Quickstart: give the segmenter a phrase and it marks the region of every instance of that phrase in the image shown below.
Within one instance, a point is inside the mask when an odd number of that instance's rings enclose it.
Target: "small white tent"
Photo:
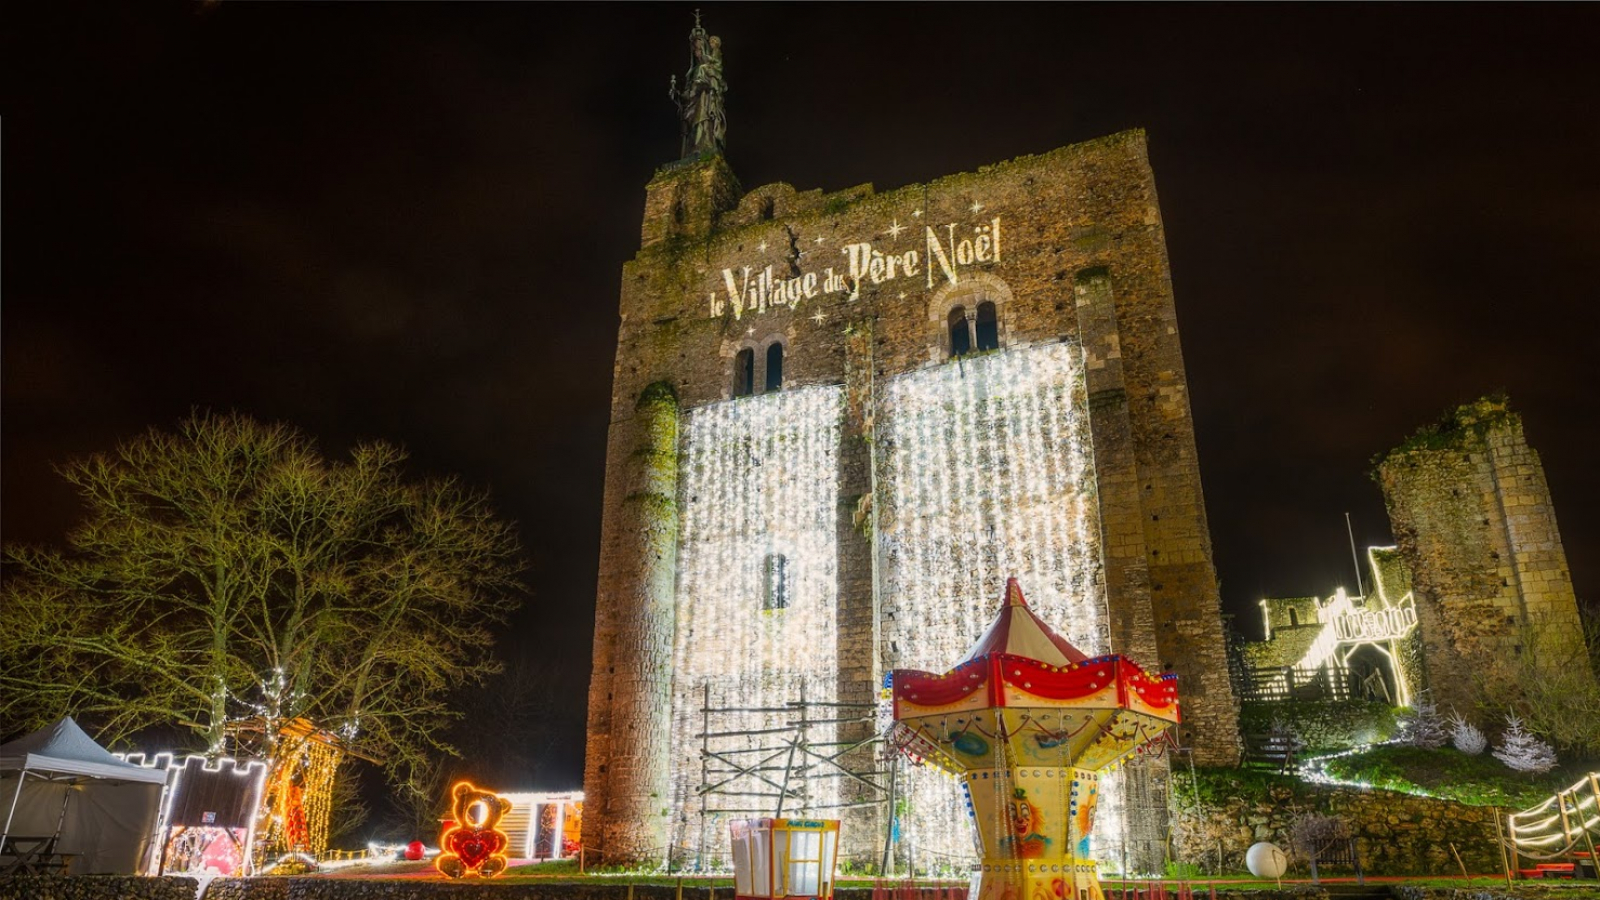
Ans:
[[[70,874],[139,873],[156,822],[168,773],[120,761],[99,745],[68,717],[49,727],[0,746],[0,802],[6,810],[4,836],[57,837],[56,853],[73,855]]]

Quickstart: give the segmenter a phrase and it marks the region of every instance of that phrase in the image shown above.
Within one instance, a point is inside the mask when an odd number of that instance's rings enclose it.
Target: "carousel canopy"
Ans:
[[[1160,738],[1167,726],[1180,720],[1175,674],[1148,675],[1132,661],[1116,655],[1088,657],[1044,624],[1029,608],[1015,579],[1010,579],[1002,609],[966,658],[944,674],[902,669],[892,673],[895,740],[900,747],[953,773],[996,763],[995,751],[1005,748],[1006,758],[1034,765],[1069,764],[1098,771]]]
[[[1059,666],[1085,662],[1088,657],[1059,635],[1035,615],[1027,603],[1015,577],[1007,581],[1005,601],[998,615],[964,659],[966,663],[991,654],[1007,654],[1029,658],[1048,665]]]

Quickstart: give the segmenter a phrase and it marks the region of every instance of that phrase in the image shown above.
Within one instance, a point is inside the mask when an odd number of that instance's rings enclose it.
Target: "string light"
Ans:
[[[1375,787],[1372,783],[1360,780],[1342,778],[1330,772],[1327,768],[1327,763],[1332,760],[1365,753],[1377,747],[1399,745],[1404,742],[1397,739],[1369,744],[1361,744],[1343,751],[1306,758],[1298,765],[1298,776],[1302,781],[1332,786],[1352,787],[1362,789],[1371,789]],[[1422,789],[1407,790],[1391,787],[1384,787],[1383,789],[1424,797],[1433,797],[1434,795]]]
[[[528,810],[525,839],[520,856],[530,859],[548,858],[553,859],[565,858],[571,855],[568,844],[576,845],[576,836],[580,831],[584,796],[581,791],[573,792],[505,792],[500,795],[513,803],[514,808]],[[542,836],[549,838],[549,853],[541,856],[538,843]],[[547,827],[540,816],[548,816],[551,820]]]
[[[727,841],[726,828],[702,828],[697,802],[702,706],[708,686],[713,706],[779,709],[795,699],[829,703],[837,700],[837,547],[840,433],[844,390],[835,385],[786,390],[697,408],[687,414],[679,486],[681,524],[672,737],[675,805],[686,814],[676,820],[675,846],[691,845],[704,833],[720,847]],[[838,779],[808,780],[803,801],[786,803],[785,812],[799,815],[839,803]],[[771,713],[743,712],[719,715],[715,731],[753,731],[775,727]]]
[[[943,666],[977,640],[1006,577],[1014,574],[1027,583],[1034,608],[1076,645],[1094,654],[1105,653],[1105,597],[1099,574],[1098,525],[1080,346],[1062,342],[972,358],[898,376],[885,384],[879,417],[877,524],[884,604],[883,640],[890,668]],[[698,738],[707,686],[714,706],[779,707],[799,698],[828,703],[837,700],[837,545],[842,387],[824,386],[788,390],[695,408],[686,415],[679,473],[680,538],[671,767],[677,818],[674,845],[692,845],[704,831],[694,801],[700,777]],[[967,804],[953,782],[924,766],[907,771],[902,834],[924,852],[969,858],[971,837],[962,831]],[[809,783],[797,814],[839,803],[837,778]],[[770,713],[730,713],[719,716],[716,731],[751,731],[773,727]],[[767,609],[772,562],[781,556],[785,609]],[[1101,833],[1121,834],[1113,821]],[[748,662],[729,666],[735,654]]]
[[[1075,649],[1063,648],[1048,660],[998,650],[990,637],[969,658],[942,674],[921,670],[895,669],[890,682],[895,703],[893,741],[924,755],[928,762],[982,787],[963,791],[964,806],[981,839],[981,891],[985,896],[1012,895],[1038,898],[1100,896],[1091,839],[1101,784],[1099,773],[1134,755],[1155,755],[1167,747],[1169,725],[1179,718],[1175,675],[1147,676],[1136,664],[1113,654],[1084,659]],[[1030,630],[1044,631],[1014,584],[1008,586],[1008,607],[991,623],[989,635],[1006,626],[1002,647],[1024,646]]]
[[[1600,773],[1592,773],[1531,808],[1508,816],[1508,823],[1512,841],[1518,847],[1543,849],[1557,846],[1570,847],[1582,833],[1600,828],[1600,815],[1589,815],[1584,811],[1600,806]]]
[[[230,844],[236,845],[241,866],[248,863],[252,856],[256,824],[259,819],[268,766],[262,760],[242,760],[230,757],[212,759],[198,754],[190,754],[180,757],[167,751],[150,755],[135,753],[113,753],[117,759],[146,768],[167,770],[170,779],[158,818],[158,830],[164,843],[151,849],[158,860],[163,846],[167,846],[167,871],[179,871],[180,867],[173,861],[180,858],[176,845],[180,835],[206,834],[207,840],[189,840],[189,844],[200,843],[201,855],[192,858],[200,860],[203,868],[205,852],[215,840],[226,837]],[[193,826],[174,826],[171,819],[173,805],[191,772],[202,771],[207,772],[231,772],[233,776],[248,780],[246,788],[251,798],[245,814],[248,825],[242,828],[197,828]],[[174,835],[174,828],[186,829]]]
[[[1105,600],[1099,578],[1098,521],[1079,346],[1064,342],[982,356],[898,376],[885,384],[883,415],[885,485],[879,525],[885,569],[883,621],[890,667],[941,671],[979,638],[1008,575],[1027,585],[1030,605],[1076,646],[1093,654],[1103,653]],[[970,858],[965,798],[943,774],[922,766],[907,771],[902,833],[922,851]],[[1101,815],[1103,835],[1121,834],[1114,813]]]
[[[334,781],[343,753],[329,741],[311,732],[297,721],[285,725],[280,738],[278,764],[268,782],[264,807],[267,815],[266,842],[269,846],[278,846],[291,854],[304,853],[313,860],[327,850]]]

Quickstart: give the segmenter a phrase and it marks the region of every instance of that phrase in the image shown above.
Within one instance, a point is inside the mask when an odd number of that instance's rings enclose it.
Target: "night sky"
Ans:
[[[461,474],[521,525],[533,595],[502,648],[558,668],[570,731],[541,782],[574,788],[580,771],[620,266],[635,253],[646,181],[680,146],[666,81],[686,70],[693,6],[450,4],[51,4],[12,4],[0,39],[3,167],[3,540],[57,541],[79,512],[50,466],[208,407],[294,423],[337,454],[357,438],[386,438],[411,449],[416,473]],[[728,81],[729,161],[747,189],[775,181],[831,191],[870,181],[882,191],[1134,127],[1146,128],[1164,216],[1215,554],[1226,604],[1253,628],[1260,596],[1322,594],[1353,580],[1345,512],[1362,545],[1392,540],[1368,462],[1452,405],[1504,388],[1545,465],[1580,600],[1600,601],[1600,476],[1595,465],[1600,265],[1600,6],[1575,5],[901,5],[706,5],[706,26],[723,40]]]

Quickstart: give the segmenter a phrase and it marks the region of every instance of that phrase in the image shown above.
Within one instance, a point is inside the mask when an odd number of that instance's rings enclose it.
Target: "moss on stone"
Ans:
[[[1421,427],[1392,450],[1375,457],[1372,462],[1372,478],[1381,482],[1379,471],[1382,467],[1412,453],[1461,450],[1468,444],[1481,440],[1493,428],[1517,421],[1517,415],[1511,410],[1509,399],[1505,392],[1500,391],[1445,411],[1437,421]]]
[[[1110,241],[1113,235],[1109,230],[1096,227],[1083,232],[1071,238],[1070,242],[1075,249],[1084,252],[1091,251],[1102,247]]]
[[[641,491],[629,495],[626,499],[626,503],[640,507],[645,521],[657,520],[667,517],[675,516],[677,511],[675,498],[657,492]]]
[[[1241,730],[1247,733],[1267,733],[1275,723],[1280,723],[1292,730],[1305,745],[1306,753],[1343,751],[1354,746],[1389,739],[1396,731],[1395,710],[1387,704],[1375,701],[1295,701],[1276,703],[1242,703],[1240,720]]]
[[[1236,799],[1256,804],[1269,804],[1300,798],[1307,786],[1296,777],[1249,769],[1196,767],[1186,768],[1180,766],[1173,769],[1173,804],[1180,810],[1217,805]]]
[[[634,451],[633,456],[647,469],[646,476],[652,478],[675,475],[677,463],[677,453],[670,450],[665,450],[649,446],[643,446]]]
[[[657,381],[647,386],[641,393],[636,403],[635,410],[642,412],[649,411],[656,412],[669,410],[675,414],[678,408],[677,393],[669,381]]]
[[[824,202],[823,211],[826,215],[836,215],[841,213],[847,209],[856,202],[857,198],[846,196],[831,196]]]

